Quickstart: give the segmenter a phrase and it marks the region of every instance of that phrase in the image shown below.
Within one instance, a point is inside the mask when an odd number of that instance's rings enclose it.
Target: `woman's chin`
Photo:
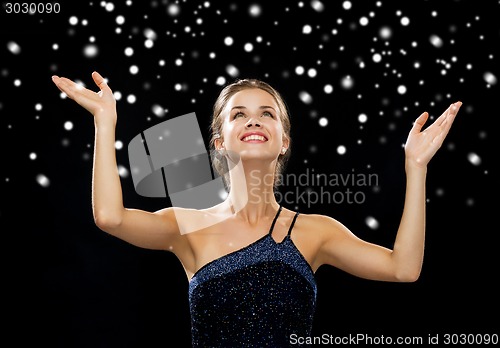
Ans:
[[[239,153],[240,157],[243,161],[248,160],[270,160],[270,161],[274,160],[279,156],[270,151],[266,151],[262,149],[244,149]]]

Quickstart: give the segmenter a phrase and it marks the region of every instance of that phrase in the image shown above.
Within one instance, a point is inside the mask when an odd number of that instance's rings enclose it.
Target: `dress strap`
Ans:
[[[282,206],[280,205],[278,210],[275,216],[269,231],[269,234],[272,234],[273,229],[282,209]]]
[[[287,236],[290,237],[292,229],[299,214],[299,212],[296,212],[293,219],[288,231]]]

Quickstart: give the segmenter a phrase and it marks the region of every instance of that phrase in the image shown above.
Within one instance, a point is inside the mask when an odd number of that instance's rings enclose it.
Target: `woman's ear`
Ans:
[[[215,147],[216,150],[220,150],[224,147],[224,143],[221,138],[217,138],[219,139],[215,139],[214,143]]]
[[[282,148],[284,148],[288,149],[290,144],[290,142],[288,138],[283,138],[282,144],[283,142]]]

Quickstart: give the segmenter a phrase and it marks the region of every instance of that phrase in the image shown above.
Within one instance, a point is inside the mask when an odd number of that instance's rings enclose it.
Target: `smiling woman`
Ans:
[[[405,146],[406,194],[404,206],[393,249],[363,241],[333,217],[316,214],[302,214],[285,208],[276,200],[275,186],[290,155],[290,119],[284,102],[279,93],[265,82],[247,79],[224,87],[214,105],[210,146],[221,154],[220,162],[214,162],[214,168],[223,174],[225,165],[231,167],[224,179],[229,191],[226,200],[215,206],[201,210],[170,207],[153,212],[124,208],[115,155],[116,104],[112,91],[100,74],[94,72],[92,76],[100,90],[97,94],[66,78],[52,77],[56,86],[93,115],[96,132],[92,190],[94,221],[101,230],[139,247],[173,252],[182,264],[189,282],[189,301],[192,323],[192,343],[194,347],[283,347],[295,344],[294,337],[310,337],[316,304],[317,287],[314,274],[321,265],[328,265],[365,279],[399,282],[414,282],[419,278],[424,252],[425,220],[425,188],[428,164],[442,144],[462,103],[454,103],[426,129],[422,129],[429,116],[426,111],[418,117],[409,133]],[[183,225],[201,219],[214,220],[188,233],[181,233]]]

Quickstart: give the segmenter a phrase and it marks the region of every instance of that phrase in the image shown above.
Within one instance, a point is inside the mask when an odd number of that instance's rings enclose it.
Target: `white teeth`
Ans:
[[[243,137],[243,141],[249,141],[253,140],[266,141],[265,137],[258,135],[252,135],[248,136],[244,138]]]

